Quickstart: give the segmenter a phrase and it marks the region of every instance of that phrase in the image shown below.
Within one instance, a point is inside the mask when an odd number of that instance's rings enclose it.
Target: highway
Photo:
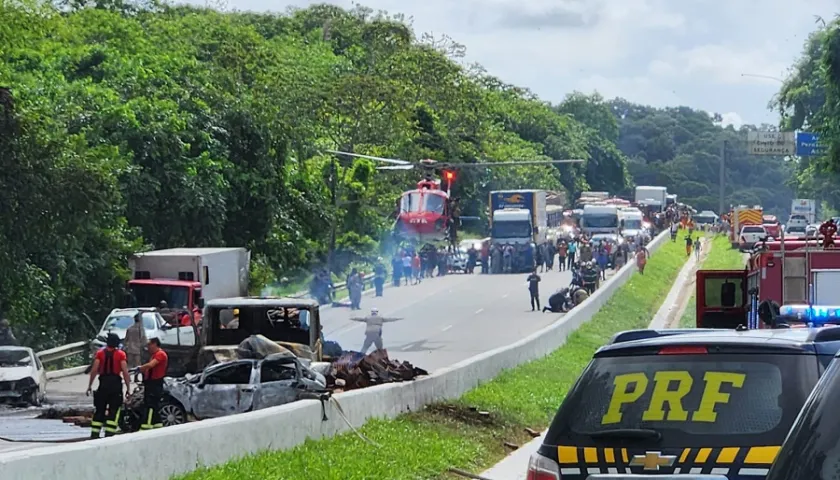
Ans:
[[[320,310],[325,339],[339,342],[344,350],[360,350],[364,339],[364,324],[349,320],[354,316],[366,316],[372,307],[378,308],[381,315],[388,317],[401,317],[400,321],[386,324],[383,329],[384,345],[392,359],[406,360],[431,372],[522,338],[557,320],[562,314],[531,312],[525,274],[499,275],[475,275],[454,274],[446,276],[424,279],[421,284],[386,288],[383,297],[377,298],[370,294],[363,296],[361,311],[353,311],[345,307],[327,307]],[[86,402],[84,394],[87,384],[86,374],[50,380],[47,396],[60,398],[62,402]],[[554,271],[541,274],[541,299],[544,303],[553,292],[568,285],[571,280],[571,273]]]
[[[378,308],[381,316],[402,318],[383,327],[384,345],[392,359],[410,362],[431,372],[528,336],[561,318],[562,314],[531,312],[525,274],[501,275],[476,275],[453,274],[447,276],[424,279],[420,284],[386,288],[383,297],[377,298],[368,292],[363,298],[361,311],[353,311],[345,307],[325,307],[321,311],[325,339],[339,342],[344,350],[360,350],[364,339],[364,323],[351,321],[350,317],[367,315],[372,307]],[[0,411],[7,429],[0,432],[0,451],[36,447],[49,437],[52,431],[56,437],[79,438],[87,435],[88,430],[77,428],[68,431],[51,421],[33,419],[39,409],[13,410]],[[85,395],[88,375],[76,375],[52,380],[48,386],[48,403],[64,405],[90,405],[91,399]],[[569,285],[571,273],[554,271],[541,274],[541,300],[545,303],[552,292]],[[3,438],[20,440],[26,443],[6,443]]]

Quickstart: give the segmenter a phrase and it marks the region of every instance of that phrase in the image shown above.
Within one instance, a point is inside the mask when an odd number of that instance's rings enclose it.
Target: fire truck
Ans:
[[[739,236],[743,225],[762,225],[763,221],[763,208],[760,206],[748,207],[743,205],[733,208],[730,212],[729,218],[730,226],[730,241],[734,248],[740,245],[740,241]]]
[[[808,305],[840,304],[840,248],[824,248],[814,240],[796,240],[767,241],[760,244],[751,252],[743,270],[699,270],[696,274],[696,327],[701,328],[736,328],[741,325],[751,328],[769,328],[757,320],[758,305],[765,300],[775,301],[779,305],[803,304]]]

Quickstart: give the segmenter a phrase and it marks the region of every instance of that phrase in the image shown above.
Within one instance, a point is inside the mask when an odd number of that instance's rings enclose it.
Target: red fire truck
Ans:
[[[782,241],[770,241],[759,245],[750,255],[743,270],[699,270],[696,274],[696,327],[701,328],[735,328],[740,325],[756,328],[767,328],[751,313],[757,311],[758,304],[765,300],[771,300],[781,305],[799,304],[814,305],[840,304],[840,248],[824,248],[813,240],[786,240]]]

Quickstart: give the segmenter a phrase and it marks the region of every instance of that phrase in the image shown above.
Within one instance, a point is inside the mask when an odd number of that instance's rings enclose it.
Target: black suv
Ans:
[[[840,327],[743,331],[723,330],[640,330],[619,333],[608,345],[601,347],[567,396],[556,415],[539,450],[530,460],[528,480],[696,478],[726,480],[764,478],[792,424],[819,378],[840,348]]]
[[[837,409],[840,404],[840,361],[835,360],[825,373],[812,393],[792,428],[777,457],[766,480],[831,480],[840,478],[840,418],[837,414]]]

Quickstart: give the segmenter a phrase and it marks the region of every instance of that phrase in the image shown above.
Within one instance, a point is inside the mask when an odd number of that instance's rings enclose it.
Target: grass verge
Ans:
[[[731,244],[727,235],[717,235],[712,239],[711,248],[700,269],[713,270],[733,270],[742,269],[745,264],[743,254],[736,249],[731,248]],[[696,325],[696,299],[693,293],[680,320],[680,328],[694,328]]]
[[[383,447],[375,448],[351,433],[327,439],[311,440],[291,450],[263,452],[213,468],[199,470],[177,478],[183,480],[262,479],[273,480],[358,480],[376,478],[404,480],[456,478],[445,473],[452,467],[479,472],[494,464],[508,453],[503,443],[521,444],[530,439],[524,428],[541,430],[545,428],[583,367],[588,363],[594,351],[619,331],[646,327],[659,308],[686,259],[683,243],[667,243],[650,259],[644,277],[636,273],[590,321],[569,336],[565,345],[545,357],[504,372],[494,379],[465,394],[462,398],[450,404],[434,404],[420,412],[403,415],[393,420],[369,421],[360,431]]]

